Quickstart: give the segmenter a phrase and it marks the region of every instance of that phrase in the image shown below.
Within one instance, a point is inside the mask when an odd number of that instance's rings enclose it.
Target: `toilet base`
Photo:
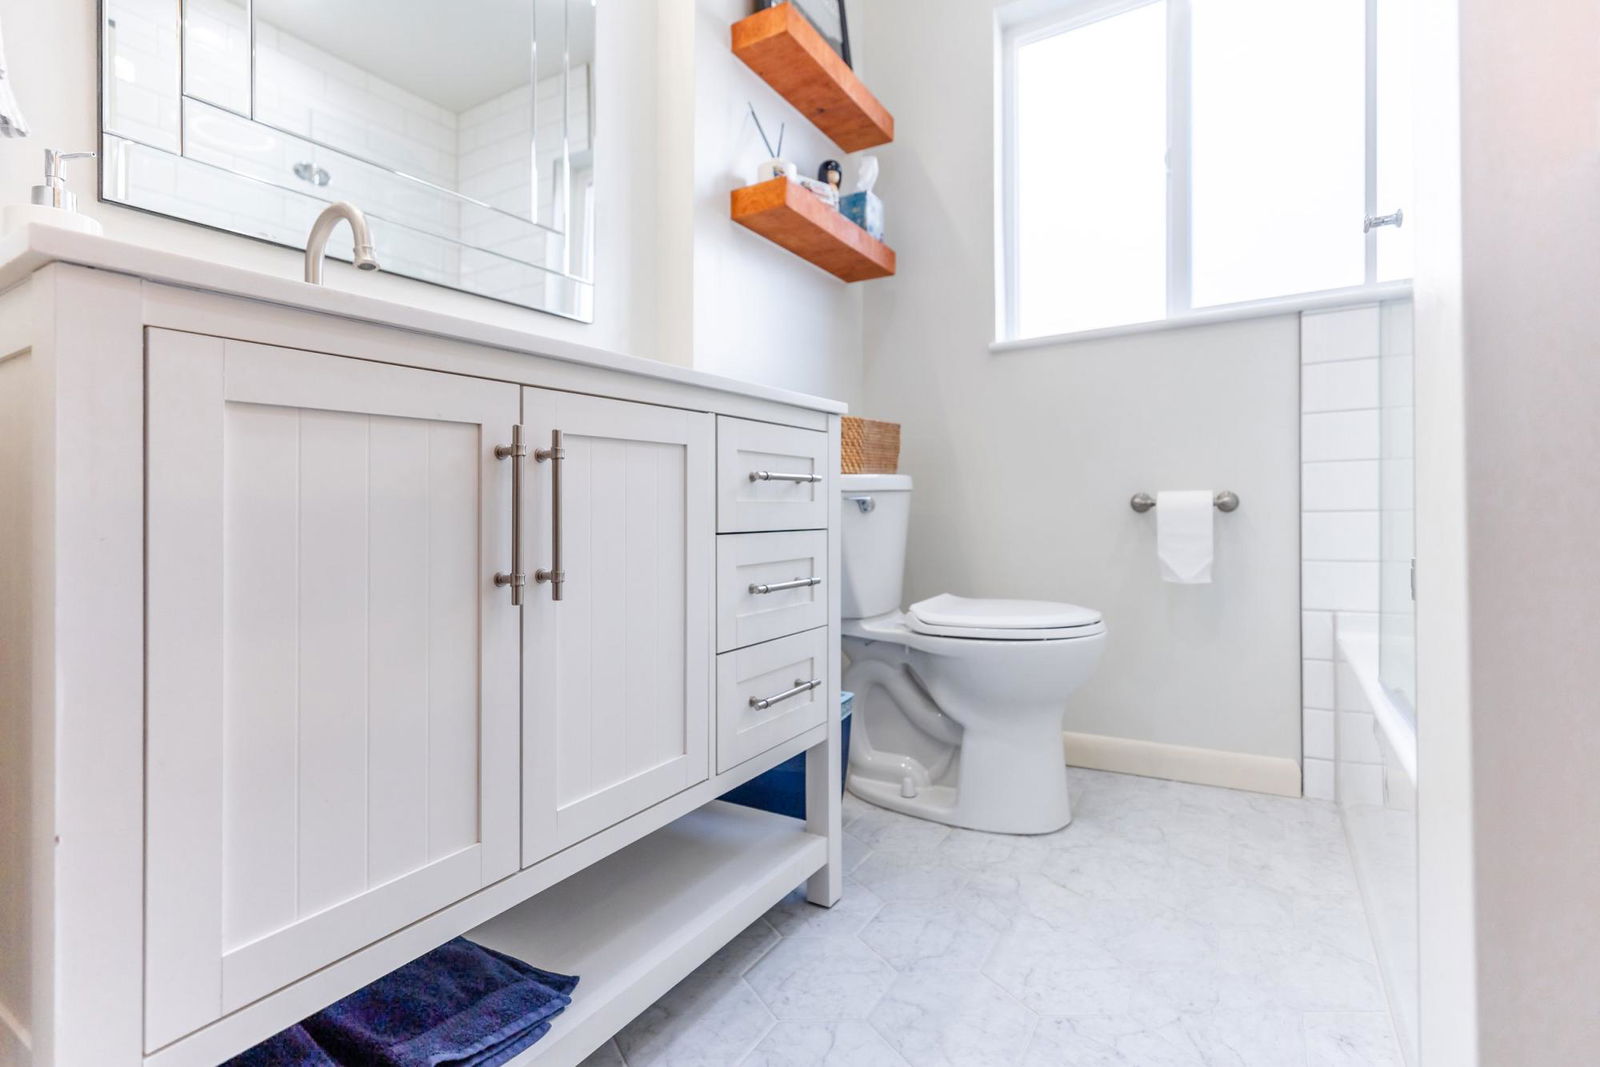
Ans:
[[[929,785],[918,788],[916,796],[904,796],[901,784],[853,771],[847,777],[847,788],[852,794],[874,805],[900,813],[961,828],[992,833],[1023,835],[1038,835],[1056,832],[1070,824],[1072,818],[1064,760],[1052,766],[1036,758],[1011,763],[1012,774],[1026,780],[1026,787],[1017,792],[1008,789],[1005,803],[984,803],[985,799],[1000,800],[979,795],[963,797],[960,788],[946,785]],[[969,744],[961,757],[969,767],[975,754]],[[1019,797],[1026,797],[1027,804],[1015,803]]]

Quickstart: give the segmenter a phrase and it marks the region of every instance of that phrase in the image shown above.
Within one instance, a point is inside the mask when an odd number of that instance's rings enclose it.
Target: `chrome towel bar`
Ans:
[[[1236,511],[1240,504],[1240,498],[1235,492],[1223,490],[1216,493],[1213,502],[1215,508],[1224,513]],[[1156,499],[1148,493],[1138,492],[1130,499],[1130,507],[1136,512],[1141,514],[1156,508]]]

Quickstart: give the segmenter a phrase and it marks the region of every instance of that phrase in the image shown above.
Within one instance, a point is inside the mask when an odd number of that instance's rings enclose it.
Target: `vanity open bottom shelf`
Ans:
[[[722,802],[711,802],[465,934],[469,939],[542,968],[581,976],[573,1001],[544,1039],[510,1063],[509,1067],[573,1067],[826,863],[827,840],[807,832],[800,821]]]

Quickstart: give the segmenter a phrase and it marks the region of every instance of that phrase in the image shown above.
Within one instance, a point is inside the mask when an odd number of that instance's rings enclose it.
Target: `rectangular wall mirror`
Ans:
[[[330,202],[347,199],[368,214],[385,271],[584,321],[593,320],[595,0],[339,0],[101,0],[102,200],[302,249],[314,218]],[[330,244],[330,254],[349,259],[349,231],[341,227]]]

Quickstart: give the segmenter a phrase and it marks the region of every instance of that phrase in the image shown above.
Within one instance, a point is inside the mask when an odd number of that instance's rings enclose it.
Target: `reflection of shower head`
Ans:
[[[327,187],[331,181],[331,175],[328,171],[309,162],[302,161],[294,165],[293,172],[297,178],[319,187]]]

